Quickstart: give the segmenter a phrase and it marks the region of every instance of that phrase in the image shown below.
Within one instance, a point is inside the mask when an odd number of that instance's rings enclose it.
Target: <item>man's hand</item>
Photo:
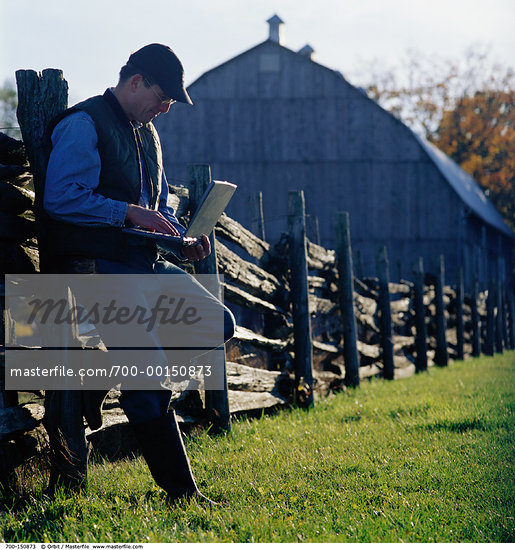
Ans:
[[[200,242],[196,244],[188,246],[182,246],[181,251],[186,258],[190,261],[198,261],[203,259],[207,257],[211,252],[211,248],[209,239],[206,235],[202,235]]]
[[[154,230],[161,233],[170,234],[176,236],[180,235],[179,231],[158,211],[149,209],[136,205],[129,204],[127,209],[126,220],[130,221],[133,225],[139,226],[145,229]]]

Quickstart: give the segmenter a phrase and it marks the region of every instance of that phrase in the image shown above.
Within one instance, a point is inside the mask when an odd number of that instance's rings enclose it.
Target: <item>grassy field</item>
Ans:
[[[187,439],[192,464],[203,492],[225,505],[211,512],[191,502],[169,508],[154,484],[142,459],[92,465],[88,490],[81,496],[58,496],[54,501],[42,496],[42,479],[33,479],[31,489],[0,507],[0,539],[6,542],[396,542],[513,542],[515,538],[514,450],[515,352],[459,363],[402,380],[363,382],[361,386],[319,402],[310,411],[290,410],[271,417],[235,422],[230,435],[212,438],[203,432]]]

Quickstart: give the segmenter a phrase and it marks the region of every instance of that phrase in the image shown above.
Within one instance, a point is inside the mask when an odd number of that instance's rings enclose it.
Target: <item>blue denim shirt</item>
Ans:
[[[97,132],[93,121],[87,113],[79,111],[64,118],[55,128],[52,134],[53,149],[48,163],[44,196],[44,208],[53,218],[70,223],[87,226],[119,226],[124,226],[128,203],[108,198],[94,191],[98,187],[101,163],[97,147]],[[186,230],[178,221],[172,208],[167,205],[169,191],[164,171],[161,183],[158,210],[183,234]],[[145,167],[142,165],[143,183],[140,205],[148,207],[150,186]]]

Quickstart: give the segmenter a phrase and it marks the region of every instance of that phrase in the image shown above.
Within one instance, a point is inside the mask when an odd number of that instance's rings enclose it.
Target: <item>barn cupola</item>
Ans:
[[[313,55],[315,51],[309,44],[307,44],[297,52],[310,60],[313,60]]]
[[[280,45],[284,45],[283,28],[284,22],[279,16],[275,15],[270,18],[266,21],[269,25],[269,40],[276,43]]]

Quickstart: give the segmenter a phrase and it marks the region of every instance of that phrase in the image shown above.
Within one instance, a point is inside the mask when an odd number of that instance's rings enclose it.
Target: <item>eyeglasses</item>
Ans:
[[[161,104],[168,107],[176,103],[176,100],[167,98],[167,97],[160,94],[153,88],[149,81],[145,78],[143,78],[144,81],[147,87],[150,88],[159,100]]]

